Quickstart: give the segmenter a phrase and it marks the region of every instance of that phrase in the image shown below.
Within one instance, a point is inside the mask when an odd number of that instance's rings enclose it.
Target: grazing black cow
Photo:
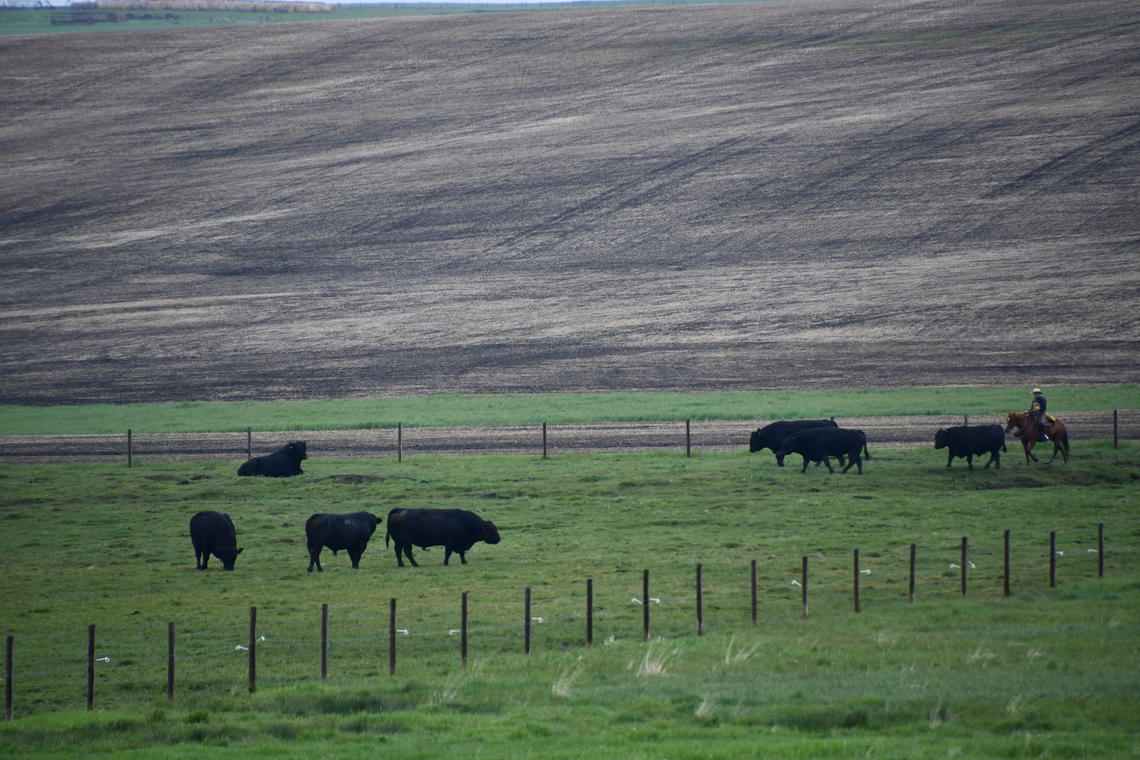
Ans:
[[[803,455],[803,466],[800,472],[806,472],[808,462],[822,462],[830,472],[834,472],[828,457],[846,456],[849,460],[841,472],[845,473],[853,465],[857,465],[859,474],[862,474],[862,452],[867,450],[867,439],[863,431],[851,429],[823,427],[818,427],[795,432],[786,439],[776,452],[777,456],[797,453]]]
[[[359,568],[359,561],[373,533],[382,520],[375,515],[365,511],[345,514],[313,514],[306,521],[305,528],[310,561],[307,571],[312,572],[314,565],[318,571],[323,571],[319,557],[323,548],[328,547],[335,555],[338,550],[347,550],[354,570]]]
[[[244,550],[236,547],[236,536],[234,524],[228,515],[214,511],[200,511],[191,518],[189,527],[196,558],[196,570],[206,570],[209,556],[211,553],[221,561],[225,570],[233,571],[237,555]]]
[[[754,431],[750,436],[749,451],[753,453],[768,448],[775,452],[789,435],[800,430],[821,427],[837,428],[839,426],[832,420],[818,419],[816,420],[800,420],[776,421]],[[778,465],[783,467],[783,456],[777,453],[776,457]]]
[[[306,441],[295,441],[285,445],[273,454],[251,458],[240,466],[237,472],[239,476],[289,477],[302,474],[300,462],[307,459],[307,446]]]
[[[994,464],[996,469],[1000,469],[1000,453],[1006,450],[1004,432],[1000,424],[975,426],[959,426],[937,430],[935,437],[935,449],[948,448],[947,470],[951,467],[953,459],[963,457],[967,458],[968,468],[972,470],[972,458],[989,452],[990,458],[984,467],[988,469],[990,464]]]
[[[390,539],[394,541],[397,560],[400,567],[404,566],[401,556],[402,552],[413,566],[419,566],[412,555],[412,545],[425,550],[430,546],[445,546],[444,565],[447,565],[452,552],[459,554],[462,564],[467,564],[465,553],[479,540],[495,545],[501,541],[494,523],[483,520],[473,512],[457,509],[397,509],[389,511],[386,538],[386,547]]]

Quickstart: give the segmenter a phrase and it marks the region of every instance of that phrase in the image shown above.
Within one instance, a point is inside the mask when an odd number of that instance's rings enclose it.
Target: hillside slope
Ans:
[[[1139,6],[1126,2],[807,1],[518,13],[1,39],[0,65],[0,403],[391,395],[408,393],[1137,382],[1140,344],[1140,153]]]

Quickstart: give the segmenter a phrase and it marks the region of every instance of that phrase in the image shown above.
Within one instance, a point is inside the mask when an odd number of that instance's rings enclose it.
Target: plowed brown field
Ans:
[[[142,32],[103,32],[0,39],[0,403],[369,396],[443,392],[744,389],[977,384],[1119,383],[1140,381],[1140,149],[1140,6],[1132,2],[805,1],[508,13]]]

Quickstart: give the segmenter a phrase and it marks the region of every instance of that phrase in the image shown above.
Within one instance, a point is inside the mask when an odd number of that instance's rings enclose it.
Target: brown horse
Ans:
[[[1032,449],[1039,440],[1040,432],[1037,424],[1027,413],[1009,411],[1005,429],[1007,433],[1016,428],[1018,432],[1016,434],[1021,440],[1026,456],[1026,465],[1031,460],[1038,462],[1038,458],[1032,454]],[[1054,421],[1048,435],[1053,442],[1054,448],[1053,455],[1049,462],[1053,461],[1058,453],[1062,454],[1065,464],[1069,461],[1070,448],[1065,424],[1059,419]]]

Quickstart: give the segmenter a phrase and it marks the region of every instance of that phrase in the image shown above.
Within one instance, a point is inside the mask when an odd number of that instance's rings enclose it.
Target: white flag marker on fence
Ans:
[[[865,575],[869,575],[873,572],[869,569],[862,569],[864,570],[860,570],[860,574]]]
[[[801,586],[803,585],[796,579],[792,579],[791,582],[792,585]]]
[[[396,629],[397,633],[401,633],[404,635],[409,637],[410,633],[409,629]]]
[[[108,656],[104,656],[106,657],[98,658],[94,661],[98,662],[109,663],[111,662],[111,658]]]

